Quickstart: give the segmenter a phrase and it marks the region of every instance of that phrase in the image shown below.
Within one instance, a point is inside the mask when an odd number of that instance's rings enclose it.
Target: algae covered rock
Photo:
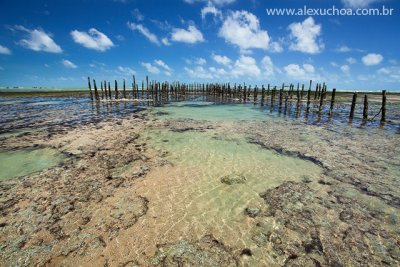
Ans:
[[[165,244],[157,245],[158,249],[154,257],[150,261],[151,266],[238,266],[238,262],[231,249],[216,239],[211,235],[205,235],[203,238],[196,242],[190,242],[185,239],[173,244]]]
[[[246,178],[241,174],[230,174],[232,175],[228,175],[221,177],[221,182],[226,184],[229,185],[238,184],[242,184],[246,182]]]

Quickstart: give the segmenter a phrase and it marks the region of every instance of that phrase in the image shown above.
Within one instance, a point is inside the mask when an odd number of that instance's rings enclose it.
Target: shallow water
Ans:
[[[267,119],[266,114],[257,106],[237,104],[221,104],[210,102],[183,101],[181,102],[175,102],[155,109],[157,112],[166,113],[165,118],[170,119],[178,119],[185,118],[197,120],[220,121],[254,120],[262,120]]]
[[[65,158],[65,156],[59,153],[57,150],[49,148],[42,148],[40,149],[29,149],[14,151],[4,152],[0,152],[0,180],[3,180],[26,175],[49,168],[62,163]]]
[[[312,162],[293,157],[284,156],[277,153],[247,142],[245,136],[239,134],[227,136],[217,132],[206,133],[192,132],[178,133],[161,129],[142,134],[142,139],[149,145],[162,151],[168,151],[166,159],[171,163],[152,171],[136,185],[136,192],[150,200],[149,210],[144,220],[137,225],[141,230],[142,236],[136,238],[142,240],[134,243],[138,252],[145,250],[148,245],[150,250],[156,248],[150,243],[174,242],[181,239],[196,240],[208,233],[212,233],[217,238],[224,241],[226,245],[234,247],[251,247],[251,225],[245,212],[245,208],[253,208],[262,209],[263,201],[259,194],[286,181],[316,180],[322,173],[322,169]],[[243,183],[228,185],[220,180],[224,177],[234,177],[240,175],[247,180]],[[253,248],[255,253],[262,253],[257,248]]]
[[[131,101],[91,102],[86,98],[64,97],[36,97],[17,99],[13,102],[0,106],[0,137],[8,145],[22,139],[28,144],[37,137],[43,143],[50,139],[54,146],[65,152],[78,150],[81,154],[65,170],[56,170],[31,179],[46,179],[59,185],[52,198],[57,201],[69,195],[88,201],[77,204],[61,218],[60,225],[66,233],[83,244],[79,238],[86,234],[93,234],[105,239],[93,254],[78,245],[75,252],[66,255],[66,264],[81,260],[83,256],[100,258],[104,255],[110,259],[110,265],[133,259],[140,260],[144,267],[162,244],[177,244],[180,240],[193,241],[210,234],[245,260],[248,266],[264,266],[285,262],[285,257],[276,260],[271,241],[265,248],[257,245],[253,238],[258,221],[264,222],[282,238],[286,234],[278,231],[292,218],[288,215],[268,216],[262,213],[254,219],[245,213],[246,208],[267,212],[272,204],[259,195],[269,189],[273,191],[287,181],[303,182],[298,184],[310,186],[309,192],[303,196],[300,190],[292,193],[301,195],[303,202],[294,200],[282,209],[282,213],[305,208],[315,212],[313,219],[324,223],[326,213],[332,211],[336,217],[327,222],[333,226],[344,224],[337,216],[352,199],[364,203],[362,207],[374,211],[374,216],[392,223],[387,229],[398,228],[398,209],[372,195],[367,195],[365,190],[378,193],[385,189],[370,187],[361,190],[352,184],[338,182],[326,175],[327,170],[309,160],[283,155],[250,142],[256,141],[267,146],[308,156],[335,170],[347,171],[338,178],[357,177],[363,182],[372,177],[374,172],[381,172],[394,181],[389,185],[396,185],[399,168],[376,147],[371,153],[385,157],[381,159],[372,157],[367,153],[359,161],[380,162],[385,169],[376,164],[369,168],[353,159],[358,153],[358,147],[345,138],[360,138],[366,147],[371,136],[394,136],[392,127],[362,129],[348,124],[345,117],[334,117],[326,126],[328,119],[325,114],[320,119],[315,111],[305,118],[304,110],[296,110],[296,104],[281,109],[252,103],[219,102],[208,99],[197,101],[195,97],[177,101],[152,103]],[[63,161],[63,156],[53,149],[34,149],[0,153],[0,180],[21,176],[54,166]],[[117,224],[105,224],[110,217],[107,212],[121,201],[121,195],[146,199],[146,213],[129,220],[129,227],[123,229]],[[75,246],[68,238],[53,239],[60,246]],[[349,201],[341,204],[329,195],[335,193],[347,197]],[[235,177],[246,179],[233,184],[223,183],[223,179]],[[244,249],[249,249],[253,255],[247,258],[239,253]],[[144,109],[148,110],[139,116],[129,116],[133,113]],[[30,131],[42,127],[40,132],[24,135],[25,131]],[[352,228],[358,227],[360,221],[349,221]],[[328,208],[319,213],[317,208],[325,203]],[[295,217],[296,223],[304,226],[302,217]],[[307,204],[309,194],[314,196],[314,203]],[[58,208],[62,210],[67,202],[59,202]],[[55,251],[49,253],[53,259],[58,257]],[[85,197],[94,188],[97,193]],[[83,223],[79,221],[82,217],[90,218]],[[319,181],[327,178],[332,184]],[[362,221],[361,226],[367,224],[370,219]],[[139,175],[137,169],[147,170]],[[381,141],[383,149],[389,145]],[[91,122],[96,124],[76,127]],[[78,234],[72,230],[79,226]],[[22,219],[30,224],[29,217]],[[344,242],[339,234],[336,239]],[[130,138],[139,134],[139,139]],[[354,172],[357,167],[362,173]],[[100,198],[91,200],[92,195]],[[115,219],[124,221],[123,216]],[[39,220],[51,224],[51,221]]]

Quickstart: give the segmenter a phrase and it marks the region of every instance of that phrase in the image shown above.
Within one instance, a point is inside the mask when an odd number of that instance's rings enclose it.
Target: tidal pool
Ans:
[[[51,148],[42,148],[38,149],[30,149],[13,151],[1,152],[0,155],[0,180],[4,180],[22,176],[26,175],[46,169],[62,163],[65,158],[65,156],[60,153],[56,150]]]
[[[144,179],[139,181],[134,188],[136,192],[149,200],[149,210],[143,220],[131,229],[135,231],[140,228],[141,235],[135,238],[141,241],[135,242],[133,250],[138,252],[145,251],[152,255],[155,243],[172,243],[181,239],[196,240],[210,233],[218,239],[223,240],[226,245],[234,247],[250,247],[252,243],[251,238],[251,225],[245,212],[246,208],[263,209],[263,199],[258,195],[271,187],[275,187],[286,181],[316,180],[323,172],[322,168],[311,162],[294,157],[284,156],[277,153],[247,142],[246,137],[240,134],[226,136],[222,133],[213,131],[204,133],[200,132],[186,132],[180,133],[160,129],[143,133],[142,137],[147,144],[169,154],[165,157],[170,163],[151,171]],[[222,181],[223,177],[238,177],[245,177],[245,182],[228,185]]]

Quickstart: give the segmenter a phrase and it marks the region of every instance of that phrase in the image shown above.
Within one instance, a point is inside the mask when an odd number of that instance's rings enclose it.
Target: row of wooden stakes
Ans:
[[[298,105],[306,97],[307,105],[307,112],[309,111],[311,100],[318,103],[318,112],[321,113],[324,105],[327,100],[327,87],[325,83],[316,83],[314,94],[312,97],[312,80],[310,80],[308,91],[305,91],[305,85],[302,83],[301,90],[298,82],[296,91],[294,84],[285,85],[284,82],[279,90],[276,86],[270,86],[269,83],[266,89],[263,84],[260,91],[257,85],[252,89],[251,86],[241,85],[236,85],[212,83],[202,84],[197,83],[189,84],[176,82],[172,83],[164,82],[162,83],[154,81],[149,83],[148,76],[146,76],[146,87],[143,82],[140,91],[134,75],[133,77],[132,89],[132,98],[137,100],[142,99],[156,99],[160,97],[177,96],[182,96],[190,94],[202,95],[211,95],[239,100],[245,102],[250,101],[252,94],[254,103],[256,103],[259,94],[261,94],[261,104],[263,105],[266,97],[270,96],[272,106],[275,101],[277,93],[279,93],[279,107],[282,107],[283,99],[286,101],[291,100],[295,94]],[[93,79],[93,91],[92,89],[90,77],[88,77],[88,86],[90,93],[90,97],[92,101],[109,100],[127,99],[127,92],[125,79],[123,81],[122,92],[119,92],[117,79],[114,82],[114,96],[113,98],[110,81],[99,82],[101,86],[100,93],[97,87],[96,80]],[[380,112],[381,116],[380,122],[386,122],[386,90],[382,90],[382,104],[379,113],[373,117],[376,117]],[[351,121],[354,117],[357,98],[357,93],[353,93],[349,116]],[[365,93],[363,104],[363,120],[368,120],[368,95]],[[336,89],[332,89],[329,110],[329,115],[332,116],[335,103]]]

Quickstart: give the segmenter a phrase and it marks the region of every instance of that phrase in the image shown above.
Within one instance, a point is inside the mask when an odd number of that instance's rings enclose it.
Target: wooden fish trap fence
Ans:
[[[357,102],[358,93],[352,93],[352,99],[349,109],[344,102],[346,101],[336,99],[338,94],[335,88],[328,92],[326,83],[316,83],[314,86],[312,80],[307,84],[308,90],[305,84],[287,84],[283,83],[281,86],[261,85],[261,87],[243,84],[217,83],[185,83],[175,82],[171,83],[165,82],[149,81],[148,76],[141,83],[141,87],[137,83],[134,75],[133,80],[129,89],[126,86],[126,81],[122,80],[122,89],[118,89],[118,83],[116,79],[114,82],[114,88],[112,91],[110,82],[105,80],[100,82],[100,91],[94,78],[93,81],[93,90],[90,77],[88,77],[88,87],[91,101],[155,101],[173,99],[184,99],[188,96],[205,96],[224,101],[241,102],[245,103],[250,102],[264,106],[269,104],[271,113],[276,106],[279,113],[283,111],[285,115],[293,104],[296,109],[296,118],[301,110],[302,105],[305,109],[306,118],[310,112],[317,113],[319,117],[323,114],[328,115],[330,119],[338,108],[341,110],[341,114],[348,112],[348,119],[350,123],[354,119]],[[380,123],[386,123],[386,105],[387,97],[386,90],[382,90],[380,109],[373,116],[369,116],[369,109],[368,94],[363,94],[362,117],[363,122],[372,121],[380,115]]]

